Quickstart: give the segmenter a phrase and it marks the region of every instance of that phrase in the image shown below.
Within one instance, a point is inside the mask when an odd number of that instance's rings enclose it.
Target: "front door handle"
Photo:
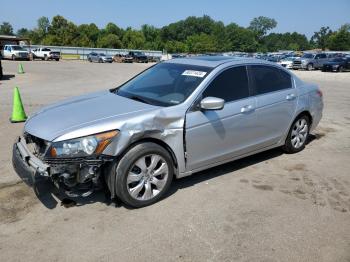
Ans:
[[[294,94],[289,94],[286,96],[286,100],[290,101],[295,99],[296,97],[296,95]]]
[[[251,105],[245,105],[247,106],[243,106],[241,109],[241,113],[247,113],[251,112],[255,110],[253,106]]]

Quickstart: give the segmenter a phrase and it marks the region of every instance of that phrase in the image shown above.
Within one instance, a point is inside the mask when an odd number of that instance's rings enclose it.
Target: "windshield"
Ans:
[[[116,93],[121,96],[126,97],[146,103],[161,106],[170,106],[179,104],[186,100],[211,71],[211,68],[200,66],[182,64],[166,63],[160,63],[143,72],[134,78],[127,82],[117,89]]]
[[[20,46],[12,46],[12,50],[21,51],[27,51],[25,49]]]
[[[305,54],[301,57],[304,58],[312,58],[315,56],[312,54]]]
[[[293,61],[296,59],[292,57],[288,57],[286,58],[285,58],[281,61]]]
[[[105,56],[106,55],[102,53],[98,54],[101,56]]]

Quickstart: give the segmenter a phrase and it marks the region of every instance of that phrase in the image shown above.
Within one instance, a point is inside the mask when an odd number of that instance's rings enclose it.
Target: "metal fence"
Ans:
[[[113,56],[117,54],[124,54],[124,55],[131,51],[140,51],[145,53],[145,55],[150,56],[157,58],[160,58],[162,55],[162,51],[148,50],[141,50],[125,49],[121,49],[99,48],[78,47],[56,46],[52,46],[32,45],[24,45],[23,47],[29,50],[36,49],[36,48],[45,47],[49,48],[53,51],[57,51],[61,52],[61,54],[62,58],[73,59],[77,59],[86,60],[89,53],[93,52],[100,53],[104,53],[105,55],[109,55]]]

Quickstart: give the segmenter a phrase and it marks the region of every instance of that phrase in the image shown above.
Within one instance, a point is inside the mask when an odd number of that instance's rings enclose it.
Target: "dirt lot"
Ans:
[[[74,95],[113,87],[145,68],[145,64],[94,64],[64,61],[56,62],[23,62],[25,74],[20,76],[15,72],[19,62],[3,61],[6,78],[0,85],[0,260],[7,261],[204,261],[350,261],[350,115],[350,73],[295,72],[304,80],[314,82],[321,86],[325,100],[324,116],[311,141],[303,152],[293,155],[283,154],[277,149],[218,167],[193,176],[175,181],[167,198],[151,207],[134,210],[123,207],[116,208],[105,203],[103,194],[88,198],[71,208],[65,208],[49,197],[39,200],[30,188],[21,182],[12,169],[11,162],[11,148],[15,137],[21,133],[23,124],[10,124],[8,120],[12,109],[12,92],[14,85],[19,87],[27,114],[31,114],[43,105]]]

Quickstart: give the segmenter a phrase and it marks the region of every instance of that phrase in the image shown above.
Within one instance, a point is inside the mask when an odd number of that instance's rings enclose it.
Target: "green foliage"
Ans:
[[[263,52],[283,50],[307,50],[311,48],[318,48],[336,50],[350,50],[350,24],[343,25],[338,31],[333,32],[327,27],[323,27],[308,41],[305,35],[296,32],[290,33],[267,33],[277,26],[277,22],[272,18],[261,16],[253,19],[248,27],[243,27],[233,23],[225,25],[220,21],[216,21],[206,15],[199,17],[190,16],[183,20],[158,28],[147,24],[143,25],[139,31],[130,27],[123,29],[111,22],[100,30],[94,23],[77,25],[69,21],[62,16],[58,15],[53,17],[51,22],[47,17],[40,17],[37,21],[37,26],[33,29],[20,28],[17,32],[18,36],[29,38],[33,44],[52,45],[61,45],[89,47],[140,49],[165,50],[171,53],[185,52],[198,53],[231,51],[254,52]],[[13,34],[13,27],[7,22],[3,22],[0,26],[0,34]]]
[[[100,38],[99,38],[97,43],[97,47],[104,48],[120,48],[122,47],[122,43],[117,35],[110,33],[110,34],[103,36]]]
[[[146,40],[142,32],[130,29],[128,29],[124,34],[122,41],[123,45],[124,48],[133,49],[143,49]]]
[[[262,16],[258,16],[260,17],[255,18],[250,22],[249,29],[256,33],[257,37],[260,39],[264,36],[265,36],[268,31],[276,27],[277,25],[277,21],[274,19]]]
[[[8,22],[3,22],[0,26],[0,34],[3,35],[13,35],[13,29],[12,25]]]
[[[308,41],[305,35],[302,35],[295,32],[291,33],[283,33],[285,34],[277,33],[272,33],[266,36],[263,40],[265,47],[266,45],[267,51],[286,50],[306,50],[310,48],[309,42]]]
[[[314,32],[314,34],[311,38],[311,42],[313,46],[317,48],[322,48],[320,49],[325,50],[327,46],[329,38],[332,34],[332,29],[331,31],[329,27],[321,27],[319,31],[318,32]]]
[[[188,37],[187,38],[185,43],[187,47],[187,50],[192,53],[199,53],[212,52],[216,51],[216,40],[214,36],[203,33],[201,33],[197,35],[192,35]]]
[[[350,50],[350,24],[345,24],[336,32],[331,35],[328,40],[328,45],[331,50],[346,51]]]

